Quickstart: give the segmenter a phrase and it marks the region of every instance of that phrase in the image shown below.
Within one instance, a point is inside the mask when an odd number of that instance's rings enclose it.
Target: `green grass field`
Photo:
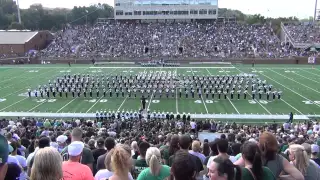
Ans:
[[[203,99],[181,98],[177,97],[171,98],[151,99],[156,101],[149,101],[148,106],[151,111],[160,111],[177,113],[206,114],[227,114],[232,115],[236,120],[236,115],[254,114],[263,115],[282,115],[291,112],[298,115],[320,115],[320,67],[315,65],[314,69],[311,65],[256,65],[255,69],[250,66],[237,65],[235,66],[219,67],[215,66],[199,67],[162,68],[161,71],[177,71],[178,74],[193,75],[235,75],[243,73],[257,74],[261,79],[265,79],[268,84],[272,84],[275,89],[283,91],[282,100],[268,101],[255,101],[250,103],[251,97],[247,100],[241,99],[230,100],[226,99],[210,101]],[[0,115],[5,117],[7,112],[28,112],[35,114],[40,112],[57,113],[93,113],[99,110],[126,110],[138,110],[140,106],[139,98],[96,98],[64,98],[56,97],[56,100],[39,100],[34,97],[30,98],[25,96],[21,96],[22,93],[26,93],[28,88],[34,89],[40,84],[44,84],[51,80],[68,72],[71,74],[75,73],[96,74],[94,73],[116,74],[137,73],[141,71],[159,70],[159,68],[129,67],[93,67],[90,65],[75,65],[71,68],[65,65],[26,65],[22,66],[4,66],[0,67]]]

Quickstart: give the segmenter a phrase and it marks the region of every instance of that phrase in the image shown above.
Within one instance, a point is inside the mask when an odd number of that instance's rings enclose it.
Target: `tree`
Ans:
[[[8,28],[8,29],[23,30],[24,28],[23,24],[21,24],[17,22],[12,22]]]

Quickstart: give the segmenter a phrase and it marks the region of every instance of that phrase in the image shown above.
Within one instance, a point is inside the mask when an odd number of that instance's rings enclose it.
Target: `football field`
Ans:
[[[284,119],[290,111],[297,115],[301,115],[302,120],[307,115],[320,116],[320,66],[302,65],[257,65],[253,68],[245,65],[216,66],[170,67],[162,67],[153,68],[132,66],[134,67],[94,67],[90,65],[73,65],[71,68],[66,65],[21,65],[19,66],[0,66],[0,116],[35,116],[39,115],[44,116],[50,114],[55,117],[70,116],[74,114],[85,117],[94,116],[95,111],[137,111],[141,107],[140,97],[109,97],[77,98],[67,97],[45,98],[27,97],[27,88],[34,90],[40,85],[47,84],[49,80],[53,81],[57,77],[67,74],[102,74],[111,75],[120,74],[124,76],[141,72],[156,71],[168,71],[175,72],[189,76],[198,75],[200,76],[205,75],[228,75],[255,74],[261,79],[266,80],[268,84],[272,84],[274,89],[283,92],[280,100],[268,100],[264,97],[260,100],[252,100],[250,93],[247,99],[227,98],[216,99],[202,97],[188,98],[178,96],[157,98],[150,97],[146,105],[151,112],[190,113],[195,117],[201,118],[246,119],[245,117],[250,117],[247,119]]]

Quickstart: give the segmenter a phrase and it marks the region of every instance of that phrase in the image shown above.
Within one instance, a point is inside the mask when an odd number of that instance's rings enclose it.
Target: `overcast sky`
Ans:
[[[250,14],[260,13],[261,14],[268,17],[275,17],[284,16],[288,17],[291,16],[296,16],[300,18],[306,18],[313,15],[314,11],[315,0],[219,0],[219,7],[224,8],[236,9],[242,11],[243,13]],[[75,6],[88,6],[92,4],[102,3],[106,3],[113,6],[115,0],[19,0],[20,7],[24,9],[29,7],[32,4],[37,3],[41,3],[43,6],[52,8],[57,7],[73,8]]]

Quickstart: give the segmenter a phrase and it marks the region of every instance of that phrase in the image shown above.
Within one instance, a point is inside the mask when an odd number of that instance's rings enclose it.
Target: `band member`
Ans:
[[[245,90],[244,93],[244,99],[248,98],[247,97],[247,90]]]
[[[92,89],[90,87],[89,92],[90,98],[92,98]]]
[[[55,89],[52,89],[52,93],[54,98],[56,97],[56,94]]]
[[[31,89],[28,89],[28,96],[31,97]]]
[[[252,98],[254,101],[255,98],[256,90],[253,90],[252,93]]]

